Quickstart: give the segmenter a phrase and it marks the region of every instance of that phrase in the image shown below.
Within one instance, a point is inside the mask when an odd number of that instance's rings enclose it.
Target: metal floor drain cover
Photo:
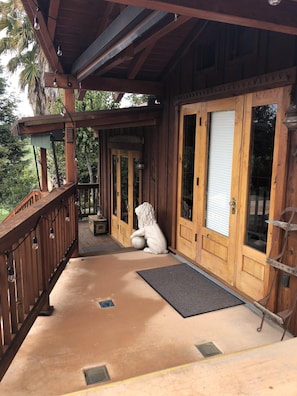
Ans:
[[[107,370],[106,366],[97,366],[99,367],[88,368],[90,369],[85,369],[84,372],[86,383],[88,385],[106,381],[110,380],[110,377]]]
[[[211,342],[207,342],[207,343],[196,345],[197,348],[202,355],[207,358],[208,357],[210,357],[221,354],[223,353]]]
[[[114,305],[113,301],[111,300],[106,300],[102,301],[99,301],[99,304],[101,308],[113,307]]]

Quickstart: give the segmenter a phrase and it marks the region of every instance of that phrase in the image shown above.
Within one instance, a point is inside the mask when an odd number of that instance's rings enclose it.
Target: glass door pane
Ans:
[[[181,217],[182,217],[188,220],[192,220],[193,208],[193,201],[194,179],[194,171],[195,149],[196,123],[196,113],[191,115],[185,115],[184,118],[183,144],[182,155],[182,175],[181,208]]]
[[[114,154],[112,156],[112,211],[113,215],[117,216],[117,156],[118,155]]]
[[[140,170],[138,169],[139,159],[134,157],[133,158],[133,169],[134,173],[133,190],[133,228],[136,229],[138,228],[138,222],[137,217],[135,213],[135,209],[140,203]]]
[[[225,236],[229,236],[229,230],[230,200],[233,154],[233,141],[234,133],[235,113],[234,109],[229,111],[210,112],[209,148],[208,157],[208,175],[206,205],[206,227]]]
[[[120,164],[121,184],[121,220],[128,224],[128,212],[129,208],[128,203],[129,205],[128,196],[128,157],[124,156],[120,156]]]
[[[266,105],[253,107],[252,112],[251,140],[249,166],[250,171],[249,178],[248,207],[248,211],[246,235],[246,244],[260,251],[266,252],[267,232],[268,227],[266,221],[269,217],[270,197],[273,157],[275,129],[275,125],[277,109],[277,105]]]

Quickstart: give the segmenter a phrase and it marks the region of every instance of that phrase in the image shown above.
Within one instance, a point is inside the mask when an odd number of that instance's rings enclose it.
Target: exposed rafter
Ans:
[[[145,10],[143,8],[135,7],[127,7],[103,32],[82,54],[74,63],[71,72],[74,75],[82,73],[82,71],[89,67],[90,64],[94,62],[115,44],[122,37],[127,33],[128,30],[127,25],[134,27],[144,18],[144,14]]]
[[[153,26],[156,24],[168,14],[165,12],[159,12],[147,13],[147,11],[141,8],[127,7],[115,20],[76,61],[73,66],[71,74],[76,75],[78,80],[81,81],[84,79],[118,55],[125,49],[129,47],[136,39],[140,37]]]
[[[171,12],[180,15],[213,21],[250,27],[284,33],[297,35],[297,30],[296,7],[291,1],[285,1],[286,9],[283,8],[281,3],[278,7],[271,7],[267,1],[253,0],[230,0],[226,1],[188,0],[111,0],[114,2],[131,6],[144,7],[154,10]]]
[[[175,18],[169,23],[146,39],[142,40],[134,49],[135,55],[134,59],[128,71],[127,76],[128,80],[132,80],[137,77],[137,75],[143,65],[150,54],[156,42],[166,35],[173,31],[183,24],[187,22],[190,18],[186,17],[178,17],[180,18]]]
[[[100,76],[103,75],[114,68],[123,63],[127,61],[131,61],[134,58],[135,54],[135,50],[133,45],[131,45],[123,51],[117,56],[113,58],[113,59],[98,70],[96,72],[96,76]]]

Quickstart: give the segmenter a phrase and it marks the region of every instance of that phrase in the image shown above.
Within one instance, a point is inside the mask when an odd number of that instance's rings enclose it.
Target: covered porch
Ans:
[[[13,396],[34,395],[52,396],[68,394],[87,395],[135,395],[143,394],[170,395],[176,394],[185,395],[196,394],[207,395],[218,394],[221,386],[231,395],[238,395],[243,390],[248,394],[278,394],[285,389],[287,395],[293,395],[296,389],[296,360],[294,351],[297,345],[289,333],[281,343],[282,328],[266,320],[262,332],[256,332],[260,322],[260,316],[249,303],[200,315],[184,318],[177,312],[136,273],[140,270],[178,264],[185,261],[182,257],[172,254],[155,256],[130,249],[122,249],[107,235],[93,236],[88,229],[86,222],[79,222],[80,238],[79,252],[85,250],[83,245],[87,239],[89,248],[94,241],[94,256],[86,252],[70,260],[51,293],[50,300],[54,308],[52,316],[39,316],[31,329],[0,384],[0,393]],[[84,370],[106,368],[108,377],[99,375],[100,382],[87,384]],[[99,301],[113,300],[114,306],[100,308]],[[197,345],[206,345],[205,356],[198,350]],[[212,357],[213,346],[219,350]],[[287,364],[281,368],[283,356]],[[207,372],[215,380],[207,379]],[[237,378],[233,385],[233,377]]]

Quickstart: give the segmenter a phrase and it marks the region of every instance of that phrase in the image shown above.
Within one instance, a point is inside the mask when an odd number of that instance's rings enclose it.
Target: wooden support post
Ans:
[[[41,190],[44,192],[48,191],[48,177],[47,166],[47,162],[46,149],[44,148],[40,148],[40,153],[41,171]]]
[[[74,122],[69,122],[65,124],[65,142],[66,176],[66,183],[72,182],[77,183],[77,168],[75,159],[76,153],[76,128]],[[75,111],[75,99],[73,90],[64,90],[65,107],[65,111],[68,115]]]
[[[74,122],[69,122],[65,124],[65,149],[66,171],[66,183],[72,182],[77,183],[78,179],[76,157],[76,126]],[[66,89],[64,91],[65,107],[65,111],[68,115],[73,112],[75,112],[75,99],[74,90]],[[76,211],[75,216],[76,216],[75,223],[76,221],[75,234],[75,238],[78,242],[78,211]],[[78,248],[78,244],[77,242],[77,246],[73,253],[72,257],[78,257],[79,253]]]

